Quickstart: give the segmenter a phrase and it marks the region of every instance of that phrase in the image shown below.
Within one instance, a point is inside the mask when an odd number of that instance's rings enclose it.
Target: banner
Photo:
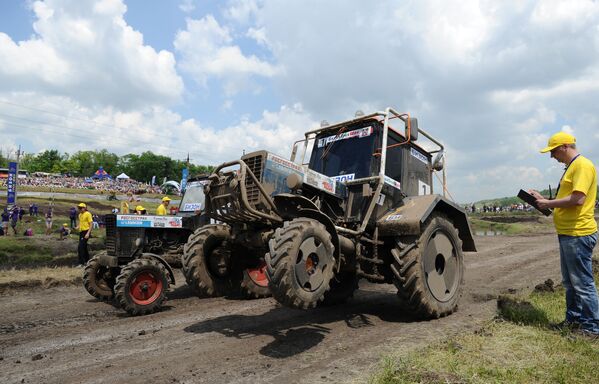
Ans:
[[[189,172],[187,168],[183,168],[182,172],[181,187],[181,192],[184,192],[186,189]]]
[[[12,206],[16,204],[16,194],[17,172],[17,162],[9,162],[9,168],[7,182],[7,205]]]

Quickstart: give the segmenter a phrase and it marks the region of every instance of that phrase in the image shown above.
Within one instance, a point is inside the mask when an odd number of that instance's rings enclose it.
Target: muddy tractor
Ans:
[[[195,233],[185,247],[184,266],[188,283],[202,289],[219,289],[230,284],[224,271],[233,271],[238,264],[265,265],[269,289],[276,300],[288,307],[307,309],[320,304],[336,304],[352,297],[361,278],[374,283],[388,283],[396,285],[401,308],[420,318],[435,318],[447,315],[456,310],[463,286],[464,272],[463,252],[476,250],[466,213],[461,207],[446,198],[445,154],[443,145],[419,127],[416,119],[389,108],[384,111],[356,117],[333,125],[322,124],[320,128],[307,132],[304,138],[294,144],[290,161],[265,150],[246,154],[239,160],[225,163],[217,167],[205,187],[206,214],[221,224],[204,226]],[[443,195],[433,193],[433,176],[438,176]],[[421,147],[419,138],[426,139]],[[402,130],[394,129],[400,123]]]
[[[190,234],[209,221],[206,216],[200,214],[204,207],[204,185],[207,181],[206,177],[200,177],[189,180],[176,215],[170,216],[136,215],[132,214],[120,215],[105,215],[106,235],[106,250],[92,257],[84,268],[83,280],[84,286],[91,295],[103,301],[112,301],[132,315],[140,315],[152,313],[160,309],[166,298],[166,293],[170,285],[176,283],[172,267],[180,267],[183,248]]]

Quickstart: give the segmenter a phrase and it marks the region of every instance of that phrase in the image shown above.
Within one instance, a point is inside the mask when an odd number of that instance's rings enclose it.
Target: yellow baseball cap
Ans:
[[[84,203],[80,203],[79,202],[78,207],[85,208],[86,208],[86,204]]]
[[[551,136],[548,142],[548,145],[539,152],[545,153],[550,151],[562,145],[567,144],[575,144],[576,140],[574,136],[565,132],[561,131]]]
[[[142,206],[140,205],[139,205],[135,207],[136,212],[137,211],[142,211],[146,209]]]
[[[172,200],[168,197],[166,196],[162,198],[162,202],[169,201],[170,201]]]
[[[65,227],[68,227],[68,224],[67,223],[63,223],[64,228]]]

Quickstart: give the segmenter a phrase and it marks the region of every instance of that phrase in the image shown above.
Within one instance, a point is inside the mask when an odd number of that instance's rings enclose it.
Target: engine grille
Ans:
[[[117,243],[116,234],[116,215],[112,214],[108,214],[110,215],[105,215],[104,219],[106,230],[106,238],[105,243],[107,251],[107,254],[113,256],[117,256],[116,249],[116,241]]]
[[[259,181],[261,181],[262,172],[264,164],[264,155],[260,155],[242,159]],[[260,200],[260,192],[257,185],[254,182],[251,176],[247,175],[245,181],[248,201],[252,206],[256,206]]]

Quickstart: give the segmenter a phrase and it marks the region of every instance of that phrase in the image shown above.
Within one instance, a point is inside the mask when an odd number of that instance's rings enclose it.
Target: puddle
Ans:
[[[504,234],[504,232],[500,231],[494,231],[491,230],[487,231],[476,231],[476,236],[500,236]]]

